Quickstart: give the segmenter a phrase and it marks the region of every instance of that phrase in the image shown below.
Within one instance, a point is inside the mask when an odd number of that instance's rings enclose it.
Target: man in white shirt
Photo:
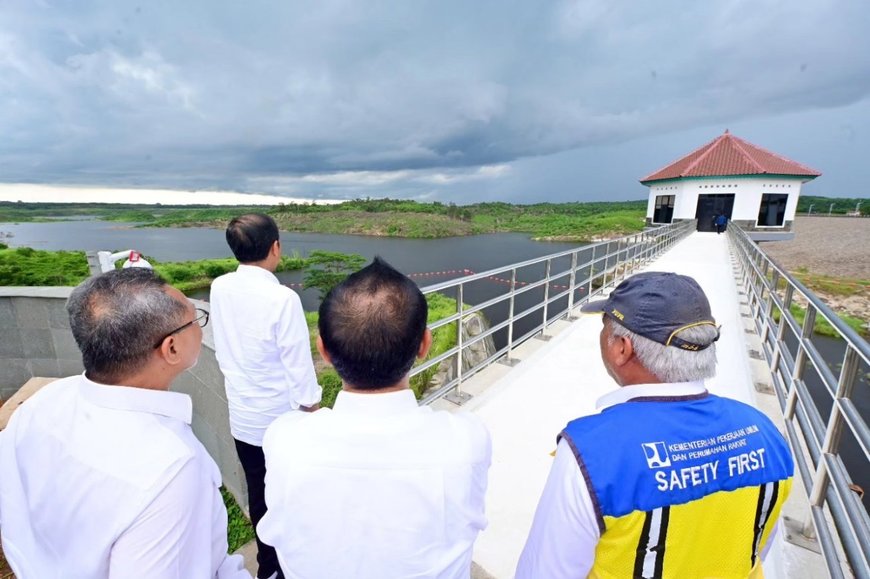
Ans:
[[[263,495],[266,470],[262,447],[264,433],[275,418],[289,411],[311,411],[318,407],[322,391],[317,381],[311,355],[308,330],[299,298],[293,290],[280,284],[274,274],[281,260],[281,247],[277,225],[271,217],[260,214],[246,214],[233,219],[226,229],[227,242],[240,264],[237,271],[219,277],[212,283],[210,299],[213,319],[216,356],[225,380],[231,431],[247,482],[250,516],[255,528],[267,509]],[[283,577],[274,550],[260,540],[258,535],[258,578]]]
[[[72,332],[83,356],[84,374],[57,381],[43,388],[15,411],[6,429],[0,435],[0,524],[5,555],[18,579],[65,577],[91,579],[140,577],[154,579],[249,578],[240,556],[227,557],[227,514],[219,492],[219,469],[190,429],[192,408],[190,396],[167,390],[174,379],[197,362],[207,312],[198,310],[177,290],[167,285],[150,269],[120,269],[87,280],[72,292],[67,305]]]
[[[427,327],[427,301],[414,283],[378,258],[331,291],[320,307],[318,348],[324,359],[331,362],[344,382],[333,409],[322,409],[310,415],[288,414],[275,421],[264,438],[267,513],[257,528],[264,542],[274,545],[287,577],[305,579],[328,578],[382,579],[421,578],[469,578],[474,538],[485,526],[484,499],[491,456],[490,435],[477,417],[467,413],[434,412],[430,407],[419,407],[409,385],[409,372],[416,358],[426,356],[432,339]]]

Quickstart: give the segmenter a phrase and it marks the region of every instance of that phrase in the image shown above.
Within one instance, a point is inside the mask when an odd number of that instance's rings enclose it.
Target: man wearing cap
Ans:
[[[621,388],[597,400],[598,414],[573,420],[559,435],[556,456],[517,569],[517,578],[618,577],[762,577],[760,558],[764,556],[783,502],[790,491],[793,463],[787,443],[768,418],[750,405],[708,393],[703,380],[715,375],[717,327],[704,292],[693,278],[672,273],[648,272],[635,275],[619,285],[607,299],[586,304],[581,311],[603,313],[600,347],[604,367]]]

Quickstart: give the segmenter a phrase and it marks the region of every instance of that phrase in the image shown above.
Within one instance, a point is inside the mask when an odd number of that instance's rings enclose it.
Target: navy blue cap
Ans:
[[[716,326],[707,297],[694,278],[669,272],[645,272],[636,274],[619,284],[607,299],[586,303],[581,308],[581,312],[600,312],[635,333],[661,344],[693,351],[703,350],[710,345],[689,342],[676,335],[683,330],[700,325]]]

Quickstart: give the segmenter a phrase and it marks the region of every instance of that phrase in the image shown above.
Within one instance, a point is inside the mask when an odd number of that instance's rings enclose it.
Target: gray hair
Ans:
[[[616,337],[626,337],[631,341],[635,355],[640,363],[651,373],[664,383],[686,382],[706,379],[714,376],[716,371],[716,346],[714,342],[719,333],[716,327],[709,325],[693,326],[678,333],[679,337],[687,341],[701,345],[710,344],[707,348],[697,351],[690,351],[671,346],[666,346],[642,336],[605,317],[605,322],[610,326],[612,339]]]
[[[155,343],[183,322],[186,306],[166,293],[167,283],[150,268],[127,268],[108,272],[88,279],[74,289],[67,302],[66,306],[73,335],[82,355],[84,368],[89,377],[101,381],[110,381],[129,376],[143,367],[154,350]]]

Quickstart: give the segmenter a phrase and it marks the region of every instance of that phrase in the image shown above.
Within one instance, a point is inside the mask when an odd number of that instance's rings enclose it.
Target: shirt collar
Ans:
[[[671,383],[641,384],[621,387],[617,390],[608,393],[598,399],[596,403],[596,408],[602,410],[621,403],[640,398],[662,398],[683,397],[703,395],[707,393],[704,381],[691,381],[693,382]]]
[[[237,273],[247,276],[256,276],[268,281],[278,284],[280,283],[276,276],[271,272],[264,268],[250,265],[240,264],[237,269]]]
[[[106,385],[95,383],[82,374],[80,385],[80,391],[83,397],[91,403],[97,406],[116,410],[148,413],[164,416],[182,421],[191,425],[192,417],[192,402],[190,396],[182,393],[117,385]]]
[[[409,388],[397,391],[385,393],[361,393],[349,392],[342,390],[338,394],[333,408],[333,412],[366,414],[371,415],[387,415],[399,413],[418,408],[418,404],[413,392]]]

